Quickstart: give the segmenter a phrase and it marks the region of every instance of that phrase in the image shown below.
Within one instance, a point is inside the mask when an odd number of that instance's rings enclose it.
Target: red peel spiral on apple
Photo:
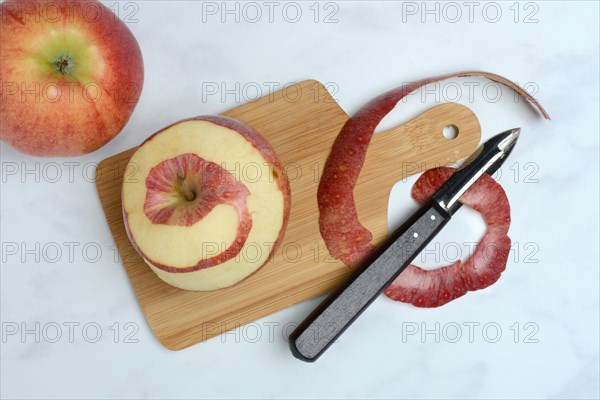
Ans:
[[[147,190],[144,205],[144,212],[153,223],[169,225],[190,226],[207,216],[216,205],[223,204],[231,205],[237,212],[239,221],[235,241],[221,253],[212,257],[202,260],[193,267],[176,269],[159,263],[153,265],[167,272],[189,272],[218,265],[234,257],[239,253],[239,249],[245,244],[252,226],[252,221],[246,202],[250,192],[244,184],[236,180],[232,173],[214,163],[206,160],[192,153],[188,153],[163,161],[153,168],[145,182]]]
[[[376,127],[385,116],[406,96],[425,85],[454,77],[480,76],[505,85],[514,90],[529,101],[546,119],[550,119],[548,114],[531,95],[511,81],[499,75],[486,72],[468,71],[430,78],[407,84],[383,94],[369,102],[347,121],[337,137],[325,165],[318,189],[319,221],[320,232],[331,255],[351,267],[357,266],[377,248],[372,242],[372,233],[359,222],[353,192],[364,163],[368,147]],[[490,286],[484,282],[468,283],[469,290]],[[416,282],[425,279],[425,276],[413,276]],[[432,290],[442,291],[439,286]],[[414,303],[424,303],[415,300]],[[436,305],[446,304],[437,302]]]

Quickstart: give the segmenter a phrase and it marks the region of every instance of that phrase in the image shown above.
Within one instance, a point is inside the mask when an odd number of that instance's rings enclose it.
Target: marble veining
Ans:
[[[2,257],[0,301],[2,326],[1,393],[2,398],[492,398],[599,398],[599,269],[598,238],[599,80],[598,3],[540,1],[517,4],[518,16],[512,2],[478,2],[470,16],[466,4],[435,2],[277,2],[271,18],[266,4],[228,2],[229,15],[223,11],[224,2],[163,1],[106,2],[124,18],[143,50],[146,74],[143,96],[124,132],[96,153],[73,159],[39,159],[23,155],[2,144],[1,224]],[[379,131],[407,120],[440,101],[458,101],[472,108],[480,119],[484,137],[520,125],[522,136],[499,178],[511,202],[513,252],[501,280],[489,289],[469,294],[439,309],[419,309],[381,297],[315,365],[304,364],[291,356],[284,337],[318,302],[317,298],[177,353],[164,349],[149,330],[115,251],[93,184],[94,163],[140,143],[147,136],[175,120],[195,115],[217,113],[291,83],[312,77],[327,84],[342,107],[351,113],[374,95],[407,81],[464,69],[490,70],[510,78],[531,89],[553,118],[545,122],[504,87],[499,97],[484,79],[459,79],[411,96],[384,120]],[[430,266],[442,264],[450,242],[465,250],[465,242],[476,241],[485,228],[477,214],[461,210],[429,250],[443,257],[423,262]],[[409,196],[414,177],[395,185],[390,202],[390,225],[398,225],[414,205]],[[55,182],[48,178],[48,163],[56,162],[63,176]],[[67,162],[75,162],[73,180],[68,175]]]

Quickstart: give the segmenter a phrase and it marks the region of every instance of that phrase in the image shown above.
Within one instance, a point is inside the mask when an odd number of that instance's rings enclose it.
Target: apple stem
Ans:
[[[184,197],[187,201],[191,201],[195,200],[196,196],[196,194],[194,190],[190,188],[186,185],[185,185],[181,188],[181,192]]]
[[[53,69],[57,72],[61,73],[62,75],[69,76],[74,74],[75,68],[75,63],[72,57],[65,53],[59,53],[52,61]]]
[[[181,175],[178,175],[177,180],[177,189],[180,195],[184,197],[186,201],[192,201],[196,199],[197,195],[196,191],[194,189],[191,185],[187,184],[186,183],[186,177]]]

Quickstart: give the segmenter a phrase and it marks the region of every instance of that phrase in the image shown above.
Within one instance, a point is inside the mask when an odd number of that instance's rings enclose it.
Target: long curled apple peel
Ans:
[[[485,173],[460,198],[461,202],[481,214],[487,226],[486,232],[473,253],[464,263],[458,260],[449,265],[432,270],[425,270],[411,263],[384,292],[391,299],[412,304],[418,307],[437,307],[443,305],[464,295],[468,292],[483,289],[495,283],[505,269],[511,246],[511,240],[507,234],[511,222],[509,201],[501,185]],[[427,201],[456,170],[452,168],[442,167],[428,170],[416,181],[411,191],[411,196],[421,204]]]
[[[375,250],[376,246],[372,243],[372,233],[359,222],[353,192],[364,163],[369,143],[378,124],[396,105],[402,99],[424,85],[455,77],[466,77],[473,76],[484,77],[513,89],[522,96],[547,119],[551,119],[540,104],[528,93],[513,82],[497,74],[475,71],[466,71],[425,79],[405,85],[387,92],[372,100],[360,109],[353,117],[348,120],[335,140],[323,171],[318,190],[319,221],[320,231],[330,254],[352,268],[357,265]]]

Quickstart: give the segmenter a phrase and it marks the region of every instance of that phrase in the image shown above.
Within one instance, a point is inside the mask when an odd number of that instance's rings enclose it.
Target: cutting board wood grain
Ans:
[[[98,165],[96,182],[99,195],[109,226],[139,303],[152,330],[160,342],[169,349],[179,350],[243,325],[295,304],[331,291],[347,278],[350,269],[330,256],[320,235],[318,226],[317,187],[323,167],[336,136],[349,117],[340,107],[321,83],[310,79],[294,86],[294,97],[288,88],[222,113],[249,124],[267,139],[281,158],[291,183],[292,201],[289,225],[282,243],[270,262],[248,278],[232,287],[211,292],[191,292],[172,287],[160,281],[133,248],[126,235],[122,219],[120,190],[127,163],[135,149],[131,149],[106,159]],[[361,222],[372,231],[377,243],[387,235],[387,204],[392,185],[410,175],[437,166],[452,163],[468,156],[480,142],[480,125],[475,115],[465,106],[450,103],[436,106],[404,124],[374,135],[354,193]],[[444,138],[442,131],[449,124],[458,128],[458,135],[452,140]]]

